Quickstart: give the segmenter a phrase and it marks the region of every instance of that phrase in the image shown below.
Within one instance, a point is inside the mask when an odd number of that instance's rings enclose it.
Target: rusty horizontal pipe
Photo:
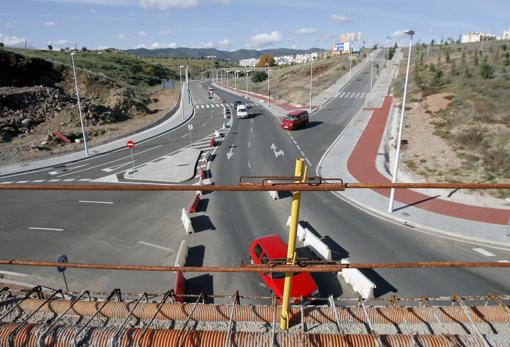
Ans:
[[[390,189],[388,188],[403,189],[413,188],[420,189],[510,189],[510,184],[467,183],[318,183],[311,182],[299,183],[269,183],[243,183],[236,185],[161,185],[139,184],[111,184],[107,185],[101,184],[73,185],[40,185],[18,184],[0,184],[0,190],[48,190],[52,191],[56,190],[65,191],[69,190],[78,191],[189,191],[194,191],[198,190],[205,191],[343,191],[346,189]]]
[[[411,262],[389,263],[354,263],[344,264],[340,263],[312,264],[301,263],[296,265],[278,264],[248,264],[236,267],[216,266],[161,266],[108,264],[96,263],[66,263],[65,267],[69,268],[88,269],[107,270],[169,272],[174,271],[206,273],[241,273],[264,272],[338,272],[344,269],[395,269],[418,268],[510,268],[510,263],[502,262],[481,262],[444,261],[440,262]],[[58,262],[26,260],[18,259],[0,259],[0,265],[34,266],[35,267],[61,267],[64,265]]]
[[[115,345],[120,347],[137,346],[143,347],[147,346],[160,347],[158,346],[204,347],[225,345],[226,338],[230,336],[231,345],[242,347],[255,346],[268,347],[276,345],[284,347],[297,346],[309,347],[314,346],[330,346],[373,347],[382,345],[374,334],[307,334],[276,332],[273,337],[271,332],[261,332],[206,330],[194,330],[184,334],[179,329],[148,329],[146,334],[144,329],[138,328],[123,329],[119,335],[115,336],[115,330],[108,327],[90,327],[80,344],[99,347]],[[41,345],[69,347],[74,346],[73,340],[77,337],[79,327],[66,325],[57,327],[51,336],[45,336],[41,342],[39,332],[46,327],[42,324],[29,324],[19,330],[11,342],[8,337],[13,332],[20,327],[20,323],[0,323],[0,345],[16,347],[37,347]],[[483,343],[478,343],[471,334],[444,334],[440,335],[424,334],[394,334],[392,335],[379,335],[379,339],[383,340],[383,345],[388,347],[417,345],[425,347],[433,347],[452,346],[452,341],[456,341],[455,345],[470,346],[483,346]],[[492,335],[491,340],[495,341],[498,346],[503,346],[508,341],[506,335]]]

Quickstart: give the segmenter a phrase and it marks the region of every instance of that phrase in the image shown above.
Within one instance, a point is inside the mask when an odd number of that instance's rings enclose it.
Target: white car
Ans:
[[[237,118],[247,118],[248,116],[248,110],[246,105],[242,104],[238,105],[236,110],[237,114]]]

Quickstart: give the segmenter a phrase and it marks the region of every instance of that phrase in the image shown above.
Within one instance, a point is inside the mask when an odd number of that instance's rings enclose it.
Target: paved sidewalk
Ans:
[[[89,148],[89,158],[98,155],[110,152],[125,147],[128,138],[138,143],[171,130],[188,121],[192,116],[194,112],[193,102],[184,84],[182,92],[181,103],[178,109],[164,121],[152,127],[134,134],[132,134],[114,141]],[[21,162],[16,164],[0,167],[0,176],[5,175],[31,171],[48,167],[52,167],[66,163],[80,160],[86,158],[82,149],[81,151],[56,156],[52,156],[44,159],[32,161]]]
[[[387,213],[390,189],[367,190],[361,188],[334,193],[353,204],[379,216],[411,227],[415,227],[473,241],[480,241],[506,247],[510,247],[510,209],[483,207],[457,202],[447,196],[443,196],[429,189],[428,194],[409,189],[397,190],[393,214]],[[346,129],[328,150],[319,165],[318,174],[324,177],[341,177],[347,182],[356,182],[385,183],[390,182],[390,177],[381,171],[381,165],[376,165],[383,160],[384,154],[381,150],[381,145],[392,109],[392,97],[386,95],[392,77],[395,73],[397,66],[395,60],[382,73],[376,85],[376,98],[356,115]]]

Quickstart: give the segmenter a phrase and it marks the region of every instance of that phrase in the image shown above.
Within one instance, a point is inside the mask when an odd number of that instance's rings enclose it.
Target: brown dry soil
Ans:
[[[63,133],[70,132],[74,132],[81,133],[78,114],[69,114],[64,111],[57,114],[48,121],[43,123],[32,129],[32,133],[16,136],[10,143],[0,143],[0,165],[19,162],[21,161],[48,157],[54,154],[59,154],[81,150],[84,145],[80,143],[62,144],[49,150],[43,149],[50,133],[57,130]],[[142,114],[132,114],[128,120],[117,123],[93,126],[87,126],[87,132],[89,135],[89,145],[93,146],[108,142],[127,134],[135,132],[157,121],[163,117],[177,104],[177,100],[179,93],[179,89],[166,89],[154,93],[150,96],[151,102],[148,107],[152,113]]]

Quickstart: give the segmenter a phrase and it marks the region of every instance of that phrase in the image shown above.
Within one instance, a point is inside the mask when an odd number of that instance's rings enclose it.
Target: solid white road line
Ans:
[[[472,250],[487,257],[493,257],[496,255],[482,248],[473,248]]]
[[[62,231],[65,229],[58,228],[54,228],[38,227],[30,227],[27,229],[32,230],[37,230],[54,231]]]
[[[94,201],[82,200],[77,201],[80,203],[84,203],[99,204],[106,204],[113,205],[114,203],[115,202],[105,201]]]
[[[0,274],[5,275],[9,275],[23,277],[28,277],[29,275],[22,273],[8,271],[4,270],[0,270]]]
[[[138,243],[143,245],[160,249],[170,252],[174,251],[173,250],[169,248],[165,247],[150,243],[142,241],[138,241]]]
[[[305,156],[305,159],[309,166],[312,166],[312,164],[309,159]]]

